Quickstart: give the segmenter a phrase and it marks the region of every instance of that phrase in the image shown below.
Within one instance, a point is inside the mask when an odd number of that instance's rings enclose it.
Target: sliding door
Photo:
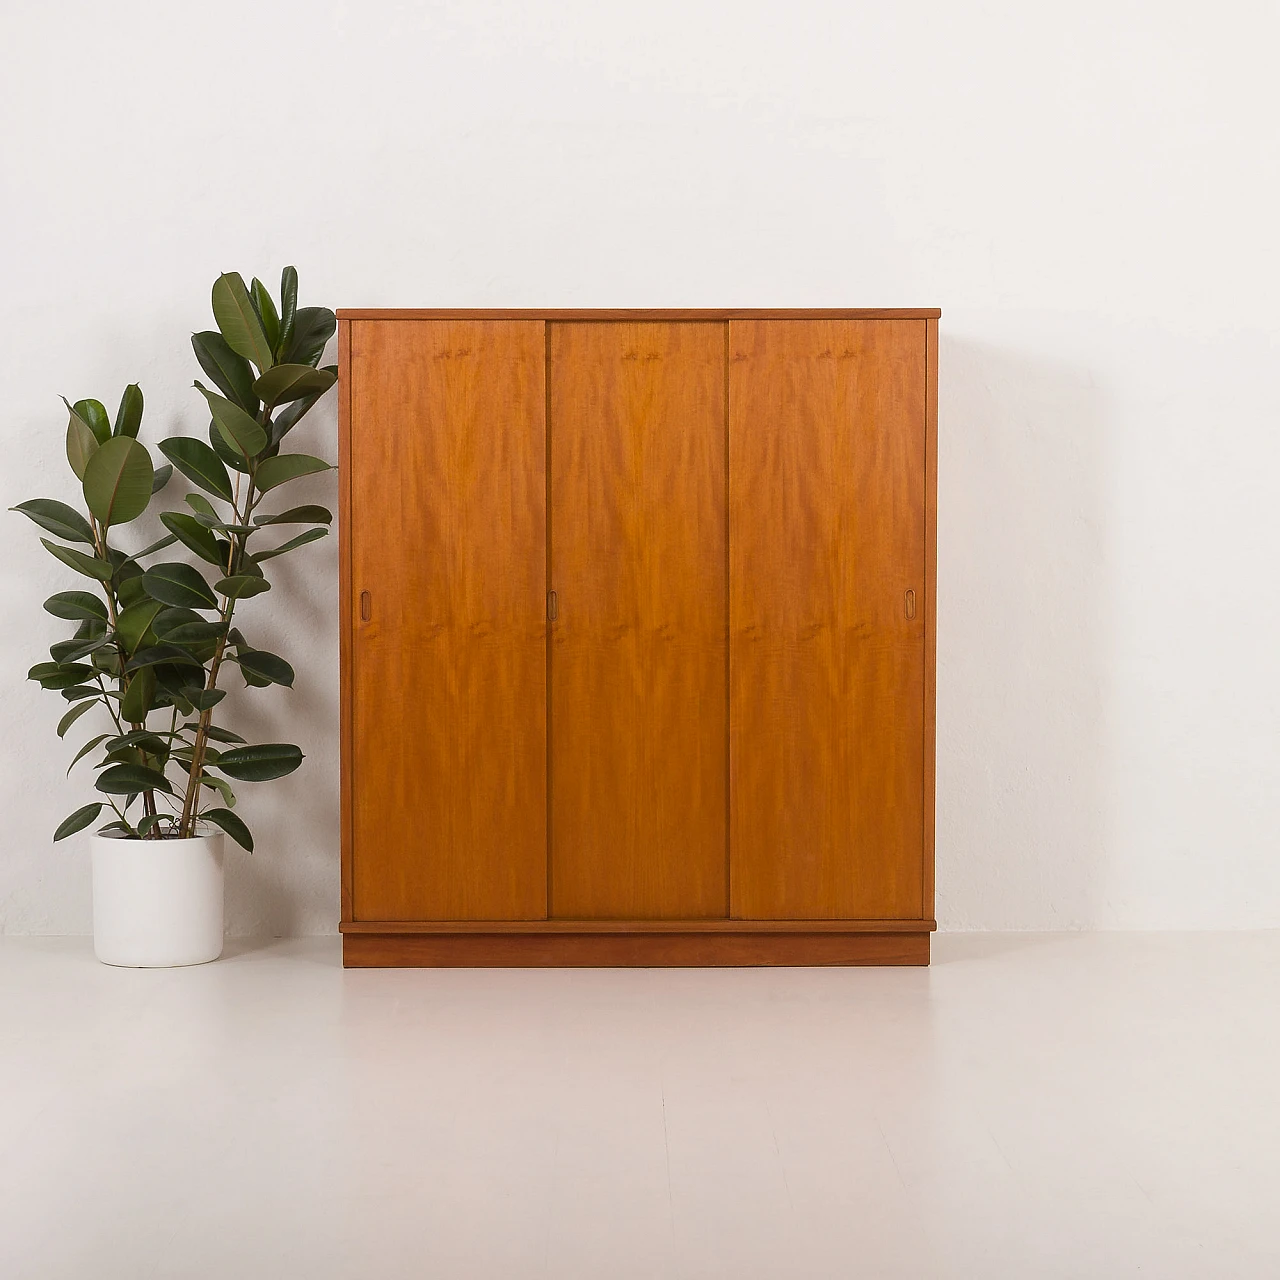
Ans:
[[[819,321],[766,320],[730,322],[731,858],[732,915],[739,918],[918,918],[922,909],[925,658],[925,321],[917,320]]]
[[[718,917],[726,914],[727,691],[725,325],[714,323],[585,323],[550,324],[550,586],[555,595],[550,664],[551,817],[550,914],[556,917],[644,919]]]
[[[351,331],[351,549],[354,746],[354,911],[358,920],[539,919],[546,911],[545,383],[544,326],[540,321],[354,321]]]

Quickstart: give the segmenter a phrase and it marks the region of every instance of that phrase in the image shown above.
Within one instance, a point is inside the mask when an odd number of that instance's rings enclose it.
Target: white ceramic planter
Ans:
[[[224,922],[223,835],[219,832],[182,840],[135,840],[96,835],[91,838],[95,954],[105,964],[132,967],[167,967],[200,964],[217,959],[222,950]]]

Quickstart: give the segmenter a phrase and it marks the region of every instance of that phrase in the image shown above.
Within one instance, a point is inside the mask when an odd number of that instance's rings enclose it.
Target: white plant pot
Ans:
[[[132,967],[169,967],[199,964],[218,959],[223,947],[224,915],[223,834],[218,832],[187,839],[140,840],[97,835],[91,837],[95,953],[99,960],[108,965]]]

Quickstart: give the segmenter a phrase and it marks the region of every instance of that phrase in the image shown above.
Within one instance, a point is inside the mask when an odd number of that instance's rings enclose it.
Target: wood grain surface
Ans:
[[[937,319],[941,313],[937,308],[345,308],[337,311],[338,319],[367,320],[512,319],[589,322],[694,321],[725,321],[737,319]]]
[[[447,321],[415,324],[360,320],[351,325],[351,598],[347,614],[352,633],[353,901],[355,919],[533,919],[545,916],[546,860],[544,325],[520,321]],[[368,591],[368,621],[362,619],[358,601]]]
[[[343,962],[346,967],[433,967],[730,966],[815,966],[848,965],[919,966],[929,964],[930,936],[926,931],[870,934],[821,932],[767,933],[745,928],[735,933],[497,933],[343,934]]]
[[[689,918],[726,915],[726,703],[727,656],[724,371],[724,327],[718,324],[602,323],[550,325],[551,584],[559,612],[551,627],[551,914],[558,917]]]
[[[924,765],[924,608],[909,619],[905,593],[925,599],[925,322],[921,320],[767,321],[730,322],[731,898],[735,918],[917,917],[921,916]]]

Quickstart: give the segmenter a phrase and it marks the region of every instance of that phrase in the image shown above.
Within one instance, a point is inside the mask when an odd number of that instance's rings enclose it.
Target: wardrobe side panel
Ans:
[[[730,822],[732,915],[743,919],[920,918],[922,905],[925,690],[926,525],[925,498],[926,332],[923,320],[730,321]]]
[[[350,337],[350,499],[351,511],[352,895],[356,920],[525,920],[546,916],[545,388],[544,325],[539,321],[352,321]]]

